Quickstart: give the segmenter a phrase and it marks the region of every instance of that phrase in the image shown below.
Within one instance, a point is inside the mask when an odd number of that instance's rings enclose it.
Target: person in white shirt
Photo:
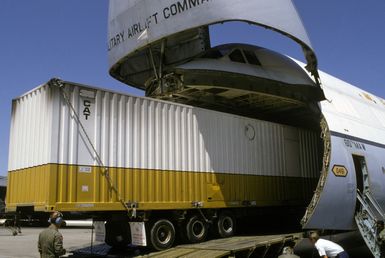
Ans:
[[[316,232],[312,232],[309,237],[309,239],[316,248],[318,251],[319,255],[323,258],[349,258],[349,256],[345,250],[339,245],[331,241],[319,238],[319,234]]]

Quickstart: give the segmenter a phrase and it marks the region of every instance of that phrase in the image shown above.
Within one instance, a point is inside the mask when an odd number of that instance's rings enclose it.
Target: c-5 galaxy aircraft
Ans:
[[[385,153],[385,100],[317,70],[317,60],[305,30],[291,1],[185,1],[134,1],[110,1],[109,43],[110,75],[123,82],[146,91],[147,96],[213,109],[310,129],[321,133],[320,146],[322,161],[318,186],[302,220],[303,228],[317,229],[354,230],[357,223],[361,230],[370,230],[365,226],[363,213],[369,214],[373,221],[384,217],[385,199],[385,162],[383,158]],[[291,38],[302,47],[307,64],[303,64],[280,54],[261,47],[238,44],[210,47],[207,25],[231,20],[243,21],[270,29]],[[364,237],[371,249],[376,250],[375,245],[366,232]]]

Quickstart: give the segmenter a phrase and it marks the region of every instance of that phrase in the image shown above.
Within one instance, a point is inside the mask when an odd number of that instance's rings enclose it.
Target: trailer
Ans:
[[[68,213],[84,214],[97,220],[105,221],[106,243],[115,246],[123,246],[130,242],[139,245],[149,245],[158,250],[169,248],[179,236],[184,242],[193,243],[204,241],[210,231],[221,238],[234,235],[236,228],[236,219],[256,213],[267,220],[273,217],[268,214],[279,214],[283,210],[287,219],[290,210],[298,221],[311,197],[317,182],[321,165],[319,132],[301,128],[195,107],[142,97],[137,97],[70,82],[53,79],[14,100],[12,108],[7,198],[7,212],[33,213],[45,216],[55,210]]]

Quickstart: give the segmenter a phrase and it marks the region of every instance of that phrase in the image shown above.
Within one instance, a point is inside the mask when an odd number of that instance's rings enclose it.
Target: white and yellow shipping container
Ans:
[[[291,205],[307,205],[319,176],[318,135],[314,132],[294,127],[200,108],[118,93],[69,82],[55,83],[51,81],[13,100],[10,136],[7,211],[12,211],[24,207],[33,207],[34,211],[102,211],[125,210],[118,198],[127,203],[135,203],[138,210],[190,209],[195,202],[204,208],[240,207],[245,205],[264,206]],[[107,170],[113,186],[117,189],[118,194],[110,189],[109,184],[104,175]]]

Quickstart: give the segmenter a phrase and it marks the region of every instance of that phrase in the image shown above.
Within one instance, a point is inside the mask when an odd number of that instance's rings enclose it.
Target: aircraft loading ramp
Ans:
[[[179,245],[165,251],[155,252],[144,254],[139,251],[141,255],[131,250],[131,251],[126,250],[121,253],[117,253],[111,254],[110,248],[103,244],[97,244],[92,247],[88,247],[70,251],[73,253],[70,257],[97,257],[126,257],[167,258],[175,258],[179,257],[188,258],[210,257],[214,258],[229,257],[248,257],[275,258],[279,256],[282,252],[283,247],[294,241],[297,242],[302,238],[302,233],[290,233],[292,234],[247,236],[238,236],[220,239],[216,239],[197,244],[193,244]]]
[[[223,257],[251,257],[249,256],[266,258],[279,256],[282,252],[282,250],[286,243],[293,241],[296,241],[302,237],[302,233],[294,233],[296,234],[280,235],[256,236],[242,236],[220,239],[216,239],[199,244],[185,245],[181,245],[165,251],[150,254],[141,257],[182,257],[186,258],[201,257],[214,257],[218,258]]]

